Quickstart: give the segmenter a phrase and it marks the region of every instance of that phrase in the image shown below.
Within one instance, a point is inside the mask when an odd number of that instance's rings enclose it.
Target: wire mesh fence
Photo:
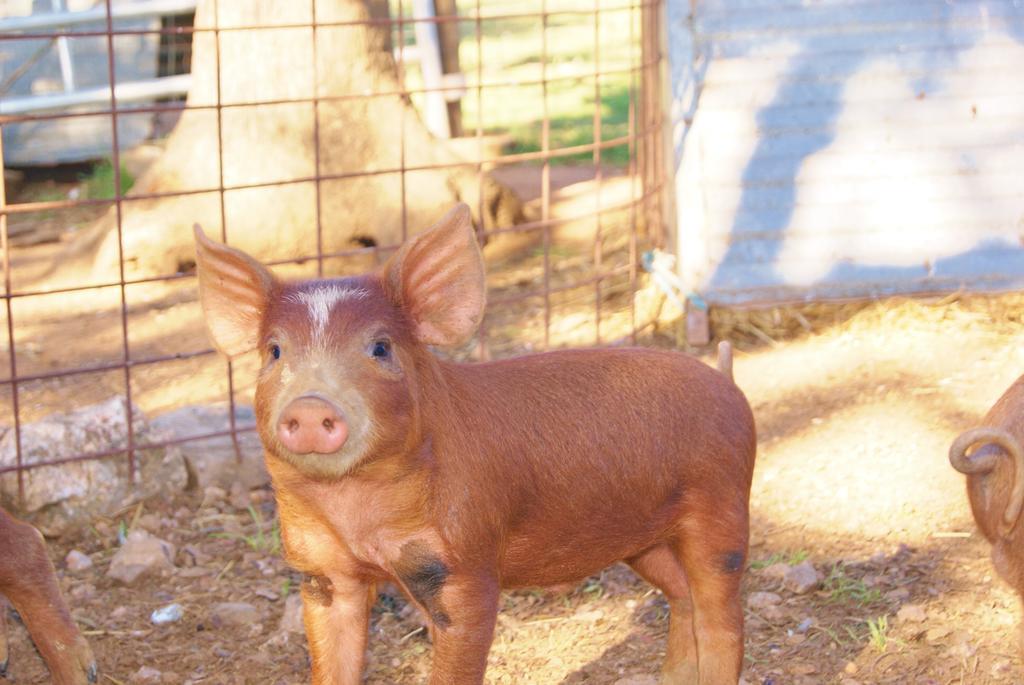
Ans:
[[[613,344],[634,339],[647,322],[636,313],[641,251],[664,244],[661,0],[436,0],[321,0],[283,5],[260,0],[199,0],[194,18],[180,2],[171,13],[123,19],[130,4],[107,0],[86,11],[101,13],[79,23],[72,12],[53,25],[16,23],[32,15],[0,17],[0,125],[6,170],[0,195],[4,343],[0,387],[0,496],[11,502],[24,498],[26,479],[76,463],[112,459],[136,477],[139,453],[180,443],[249,433],[254,359],[226,362],[209,347],[196,298],[190,238],[192,221],[291,276],[326,277],[371,268],[456,199],[471,203],[487,261],[489,305],[479,336],[460,356],[485,359],[567,345]],[[54,414],[67,414],[121,397],[124,416],[83,452],[58,439],[41,451],[25,446],[25,426]],[[194,404],[218,404],[227,410],[222,428],[166,437],[138,427],[142,419]],[[75,87],[47,82],[46,69],[64,68],[57,50],[62,43],[73,60]],[[42,168],[24,162],[16,150],[73,161],[79,165]],[[151,77],[135,73],[142,54],[155,63]],[[18,66],[28,44],[35,63]]]

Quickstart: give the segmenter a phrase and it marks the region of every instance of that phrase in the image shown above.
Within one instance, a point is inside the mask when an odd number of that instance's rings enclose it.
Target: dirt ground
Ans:
[[[994,576],[986,546],[971,522],[961,477],[949,467],[945,453],[954,435],[974,423],[1024,368],[1024,296],[1003,296],[889,301],[853,306],[714,315],[715,330],[737,344],[736,378],[754,409],[761,437],[752,498],[752,539],[745,593],[747,627],[745,680],[748,684],[857,683],[1024,683],[1024,669],[1016,647],[1019,600]],[[308,683],[305,637],[281,627],[284,606],[300,580],[280,559],[273,528],[274,504],[268,489],[246,492],[176,495],[147,501],[50,543],[69,600],[97,655],[104,683],[142,682],[140,667],[152,668],[150,683]],[[488,683],[582,684],[647,683],[660,667],[668,621],[664,599],[624,567],[614,567],[568,591],[525,591],[506,593],[490,661]],[[128,288],[129,338],[133,359],[178,354],[182,360],[133,367],[133,399],[149,417],[186,403],[221,401],[227,395],[223,361],[210,354],[190,356],[207,348],[191,280]],[[85,363],[118,363],[121,359],[120,293],[111,288],[101,294],[55,296],[59,307],[25,298],[14,301],[19,374],[55,372]],[[500,302],[537,286],[544,256],[534,243],[490,255],[491,308],[486,345],[496,357],[543,346],[544,301]],[[623,271],[603,283],[552,293],[549,338],[553,346],[613,339],[635,315]],[[424,629],[403,598],[385,592],[373,615],[367,683],[423,683],[429,670],[430,646]],[[24,420],[104,399],[125,389],[122,369],[24,383],[19,390]],[[176,545],[175,570],[132,587],[120,586],[105,576],[120,533],[137,526]],[[593,253],[592,225],[578,223],[552,237],[552,286],[586,276]],[[44,683],[46,673],[19,623],[13,622],[10,672],[5,682]],[[798,595],[781,587],[778,564],[811,563],[823,578],[817,589]],[[630,244],[609,215],[601,242],[609,267],[628,264]],[[221,602],[249,602],[257,617],[239,626],[224,621],[214,606]],[[575,178],[552,210],[571,214],[588,181]],[[184,606],[183,619],[157,627],[150,613],[173,602]],[[91,557],[93,568],[74,574],[63,561],[72,548]],[[236,364],[239,400],[251,392],[251,362]],[[672,323],[642,337],[643,344],[672,345]],[[60,246],[42,245],[18,253],[30,265]],[[616,202],[614,178],[602,201]]]
[[[752,496],[753,528],[746,592],[776,592],[781,603],[747,609],[747,683],[1024,683],[1014,628],[1021,612],[1014,594],[993,576],[986,545],[973,528],[960,477],[947,465],[945,450],[956,432],[971,425],[1024,367],[1024,348],[1017,315],[1022,298],[1008,296],[939,303],[893,301],[874,304],[839,324],[774,345],[740,343],[735,375],[753,405],[760,431],[759,459]],[[224,498],[156,500],[55,543],[51,547],[76,616],[96,650],[105,683],[127,683],[144,665],[162,672],[162,682],[302,683],[309,673],[303,637],[279,628],[285,597],[299,582],[272,548],[273,500],[265,490]],[[613,567],[568,593],[518,592],[506,593],[487,678],[490,683],[611,683],[628,676],[657,673],[668,621],[664,599],[623,567]],[[374,613],[367,683],[422,682],[428,672],[430,645],[402,597],[384,595]],[[133,588],[120,587],[104,576],[120,523],[149,529],[177,545],[176,571]],[[825,577],[820,589],[800,596],[783,590],[768,565],[807,559]],[[45,683],[45,673],[21,626],[14,626],[10,679],[19,683]],[[223,601],[247,601],[258,609],[260,620],[241,627],[218,625],[209,607]],[[61,560],[72,547],[91,556],[94,568],[78,576],[66,571]],[[154,627],[149,613],[173,601],[185,606],[181,622]],[[267,542],[259,544],[249,503],[265,523]]]

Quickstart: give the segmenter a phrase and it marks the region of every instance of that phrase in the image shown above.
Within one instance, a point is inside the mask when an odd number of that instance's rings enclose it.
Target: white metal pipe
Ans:
[[[424,120],[429,130],[436,136],[442,138],[450,138],[451,134],[446,102],[442,88],[442,69],[438,28],[436,23],[430,20],[435,17],[434,0],[412,0],[414,19],[420,20],[415,22],[415,33],[419,60],[424,86],[428,90],[424,94]]]
[[[107,16],[105,4],[101,3],[98,7],[76,12],[58,12],[44,13],[0,19],[0,33],[28,31],[63,28],[105,21]],[[150,0],[146,2],[112,5],[111,11],[113,20],[155,16],[186,14],[195,10],[197,0]]]
[[[23,97],[0,99],[0,114],[9,116],[41,111],[61,109],[85,105],[110,104],[110,86],[75,91],[34,95]],[[191,82],[191,74],[181,75],[117,84],[115,88],[116,99],[119,104],[152,100],[158,98],[188,94]]]
[[[58,57],[62,76],[62,80],[65,91],[73,91],[75,87],[74,71],[67,37],[61,37],[57,39]],[[64,0],[51,0],[51,7],[54,13],[63,14],[67,13]]]

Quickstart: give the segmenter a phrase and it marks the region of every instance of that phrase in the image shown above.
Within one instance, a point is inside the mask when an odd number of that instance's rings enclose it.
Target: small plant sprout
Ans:
[[[831,569],[823,584],[824,590],[829,593],[829,599],[834,602],[847,603],[851,602],[861,606],[865,606],[879,602],[882,598],[881,592],[876,588],[871,588],[861,580],[847,575],[846,570],[842,564],[836,564]]]
[[[879,652],[884,652],[890,640],[887,635],[888,625],[887,617],[883,615],[876,618],[867,620],[869,644]]]
[[[248,511],[253,523],[255,530],[252,534],[236,533],[215,533],[213,537],[243,541],[253,551],[271,554],[278,554],[281,549],[281,545],[279,524],[275,521],[268,533],[264,530],[267,524],[256,509],[250,504]]]

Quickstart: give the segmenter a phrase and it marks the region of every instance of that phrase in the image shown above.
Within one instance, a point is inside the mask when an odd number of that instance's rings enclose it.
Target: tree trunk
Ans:
[[[265,260],[315,255],[318,242],[318,194],[322,250],[328,253],[351,249],[368,238],[380,245],[396,245],[404,235],[427,227],[457,200],[467,201],[485,228],[518,222],[522,210],[516,195],[487,177],[481,182],[473,165],[402,173],[388,170],[458,162],[460,158],[445,142],[432,138],[407,98],[396,94],[400,86],[391,51],[388,25],[321,25],[365,20],[379,13],[380,0],[316,0],[316,28],[252,28],[314,23],[310,3],[267,0],[199,0],[195,20],[196,29],[221,28],[219,33],[203,31],[194,34],[190,106],[213,108],[186,110],[168,140],[164,154],[140,177],[122,207],[122,237],[128,278],[174,273],[193,260],[191,226],[198,221],[211,235],[220,237],[223,213],[229,242]],[[90,266],[93,278],[105,280],[117,273],[118,245],[114,207],[72,244],[70,257]],[[220,187],[229,190],[162,198],[133,200],[130,195],[183,192]],[[317,95],[319,102],[254,105],[245,103],[310,98]],[[218,101],[223,105],[218,136]],[[368,98],[350,97],[370,93],[383,94]]]
[[[437,24],[441,49],[442,70],[445,75],[460,72],[459,61],[460,23],[453,21],[442,21]],[[455,100],[447,103],[449,123],[452,138],[463,136],[461,109],[461,101]],[[435,0],[435,9],[437,17],[453,17],[457,15],[456,0]]]

